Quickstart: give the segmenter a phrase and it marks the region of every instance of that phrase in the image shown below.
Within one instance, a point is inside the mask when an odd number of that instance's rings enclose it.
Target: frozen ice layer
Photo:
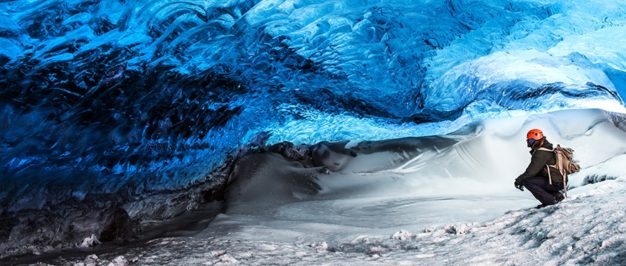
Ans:
[[[365,141],[449,134],[485,118],[516,116],[518,112],[543,113],[556,110],[583,108],[623,109],[625,71],[624,28],[626,3],[622,1],[373,1],[108,1],[104,2],[40,0],[0,2],[0,212],[41,209],[71,201],[83,201],[93,195],[124,195],[124,200],[154,192],[180,189],[205,179],[239,150],[262,138],[268,145],[288,141],[298,144],[310,144],[325,141]],[[439,175],[437,168],[422,168],[418,159],[395,172],[422,171]],[[471,163],[477,157],[459,146],[457,153]],[[469,162],[457,169],[450,169],[450,176],[473,167]]]

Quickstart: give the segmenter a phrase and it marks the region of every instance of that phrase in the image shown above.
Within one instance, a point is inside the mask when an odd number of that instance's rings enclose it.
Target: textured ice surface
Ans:
[[[2,209],[40,208],[71,198],[81,199],[90,194],[119,192],[134,195],[147,191],[181,187],[204,177],[237,148],[254,140],[259,132],[271,132],[269,142],[313,143],[324,140],[367,140],[449,133],[477,119],[494,116],[510,116],[511,109],[538,112],[583,106],[609,108],[623,104],[625,78],[625,1],[560,1],[556,0],[492,1],[234,1],[78,1],[41,0],[35,1],[3,1],[0,5],[0,165]]]

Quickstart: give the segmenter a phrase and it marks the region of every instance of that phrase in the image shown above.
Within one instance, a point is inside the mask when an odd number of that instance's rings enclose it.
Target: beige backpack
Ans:
[[[570,148],[558,146],[554,149],[556,161],[556,165],[550,165],[557,169],[564,176],[575,173],[580,171],[580,166],[573,158],[574,150]]]
[[[557,169],[563,177],[564,188],[565,192],[565,196],[567,196],[567,176],[580,171],[580,166],[573,158],[574,150],[570,148],[558,146],[553,150],[542,148],[539,150],[551,151],[555,153],[556,164],[552,165],[546,165],[548,171],[549,179],[549,183],[552,184],[549,168],[550,167]]]

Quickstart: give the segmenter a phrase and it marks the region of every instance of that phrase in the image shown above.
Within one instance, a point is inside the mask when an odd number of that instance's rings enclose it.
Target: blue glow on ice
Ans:
[[[515,110],[536,112],[579,107],[605,107],[608,101],[622,106],[626,88],[626,1],[564,1],[550,0],[488,1],[451,0],[445,1],[280,1],[134,1],[5,1],[0,4],[0,141],[0,167],[3,201],[26,198],[39,188],[55,186],[83,190],[75,195],[98,191],[115,191],[127,187],[139,193],[145,190],[177,188],[206,176],[231,152],[252,140],[258,132],[271,132],[270,142],[312,143],[324,140],[366,140],[448,133],[475,120],[492,116],[506,116]]]

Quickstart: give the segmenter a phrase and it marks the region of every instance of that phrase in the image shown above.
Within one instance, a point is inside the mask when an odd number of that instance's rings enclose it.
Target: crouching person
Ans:
[[[564,179],[562,174],[556,169],[547,165],[556,165],[556,158],[553,145],[548,141],[541,130],[537,129],[532,129],[527,134],[527,145],[530,149],[531,161],[524,173],[517,177],[514,183],[515,187],[523,191],[524,186],[534,197],[542,203],[536,208],[541,208],[546,206],[553,205],[563,200],[564,197],[559,190],[564,189]]]

